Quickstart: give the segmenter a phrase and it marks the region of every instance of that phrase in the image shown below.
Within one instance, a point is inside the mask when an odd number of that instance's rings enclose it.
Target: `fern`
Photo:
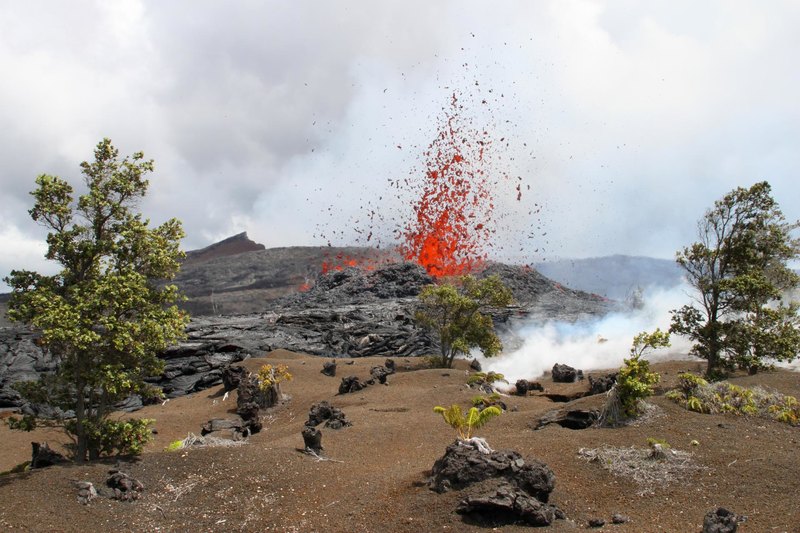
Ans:
[[[456,430],[459,438],[463,440],[467,440],[471,438],[474,430],[478,429],[484,425],[492,418],[501,414],[501,410],[493,405],[480,410],[476,407],[470,408],[466,415],[462,411],[461,407],[456,404],[452,404],[448,409],[441,406],[434,407],[434,412],[441,414],[446,423]]]

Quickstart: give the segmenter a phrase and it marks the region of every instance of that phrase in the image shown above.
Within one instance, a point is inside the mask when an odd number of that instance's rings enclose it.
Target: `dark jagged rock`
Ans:
[[[705,515],[703,523],[703,533],[735,533],[738,528],[738,523],[744,519],[729,510],[719,506],[717,509],[710,511]]]
[[[339,394],[345,394],[359,391],[365,388],[366,384],[361,382],[357,376],[349,376],[343,377],[339,388]]]
[[[140,494],[144,489],[143,484],[126,473],[117,469],[113,469],[109,471],[109,477],[105,483],[113,492],[112,498],[122,501],[134,501],[138,499]]]
[[[391,374],[396,372],[396,365],[394,360],[392,359],[386,359],[384,363],[385,368],[389,371],[390,375]]]
[[[521,396],[525,396],[530,391],[544,391],[543,387],[540,383],[536,382],[532,382],[524,379],[519,379],[515,384],[516,390],[516,394]]]
[[[445,454],[434,463],[428,483],[431,489],[441,493],[450,490],[459,490],[484,480],[497,478],[502,479],[523,490],[545,504],[555,486],[555,476],[548,466],[537,460],[525,461],[520,454],[514,451],[494,451],[488,454],[482,452],[473,444],[467,441],[457,441],[447,447]]]
[[[373,379],[382,384],[386,384],[387,376],[392,375],[390,374],[394,373],[384,366],[376,366],[371,369],[370,373]]]
[[[600,518],[594,518],[589,520],[588,524],[590,528],[601,528],[606,525],[604,524],[606,523],[604,519]]]
[[[608,392],[613,387],[616,382],[618,373],[612,373],[602,376],[594,377],[589,375],[588,379],[590,387],[588,395],[602,394]]]
[[[241,366],[236,366],[226,365],[222,367],[221,376],[223,387],[226,392],[232,391],[237,389],[242,380],[247,374],[248,370]]]
[[[305,425],[301,433],[303,438],[305,449],[318,454],[323,450],[322,444],[321,446],[322,435],[321,431],[314,427]]]
[[[352,425],[343,412],[338,408],[331,406],[327,401],[323,401],[312,406],[309,411],[309,417],[306,426],[315,427],[324,422],[326,427],[333,429],[340,429],[344,427]]]
[[[563,383],[571,383],[583,378],[583,372],[567,365],[557,363],[553,366],[551,375],[554,382]]]
[[[42,468],[66,462],[69,460],[61,454],[51,449],[47,443],[31,442],[32,450],[32,456],[30,464],[30,469]]]
[[[532,526],[541,527],[549,526],[558,518],[563,518],[563,514],[555,506],[542,502],[511,484],[506,482],[499,482],[496,486],[482,491],[478,494],[468,496],[459,502],[456,511],[461,514],[477,515],[491,524],[517,522]]]
[[[242,379],[238,387],[237,407],[249,403],[254,403],[260,408],[269,408],[275,406],[280,400],[280,394],[277,387],[267,387],[262,389],[259,381],[257,377],[252,374]]]
[[[474,371],[479,372],[483,369],[480,363],[477,359],[472,359],[470,363],[470,369]]]
[[[336,369],[337,365],[335,360],[323,362],[323,367],[321,373],[327,376],[335,377],[336,373]]]
[[[579,430],[588,428],[595,424],[599,417],[599,411],[595,410],[589,410],[578,409],[574,410],[569,410],[565,411],[559,410],[550,411],[538,419],[533,425],[534,430],[540,429],[554,423],[568,429]]]
[[[470,515],[482,522],[493,524],[522,522],[530,525],[541,526],[549,525],[557,518],[564,518],[564,514],[553,505],[548,505],[549,497],[555,486],[555,477],[551,469],[538,460],[525,461],[516,451],[492,451],[488,454],[481,444],[473,440],[455,442],[448,447],[444,455],[434,463],[428,483],[431,489],[438,492],[453,490],[465,490],[467,496],[458,503],[457,512]]]

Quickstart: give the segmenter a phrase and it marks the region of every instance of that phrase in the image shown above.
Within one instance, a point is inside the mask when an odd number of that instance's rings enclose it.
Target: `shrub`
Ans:
[[[97,449],[100,455],[138,455],[142,453],[144,446],[152,440],[152,424],[156,421],[152,419],[132,419],[122,421],[106,419],[98,423],[85,423],[87,441],[91,449]],[[66,421],[65,427],[68,433],[72,434],[74,430],[75,420]]]
[[[507,383],[503,374],[497,373],[491,371],[487,373],[485,372],[477,372],[469,376],[467,380],[467,385],[471,386],[476,385],[491,384],[502,381]]]
[[[795,397],[768,391],[760,387],[746,388],[726,382],[709,383],[700,377],[688,373],[680,375],[679,387],[668,392],[665,397],[690,410],[702,413],[717,413],[750,416],[772,419],[792,425],[800,425],[800,405]]]
[[[490,419],[503,413],[498,407],[490,406],[480,410],[476,407],[470,408],[465,417],[460,406],[454,403],[450,408],[446,408],[439,406],[434,407],[434,412],[441,414],[446,423],[455,429],[459,438],[463,440],[469,440],[472,436],[473,431],[480,428]]]
[[[495,392],[487,396],[476,396],[472,398],[472,405],[477,408],[482,410],[488,407],[494,406],[504,410],[504,405],[501,401],[501,397],[500,394]]]
[[[165,446],[165,451],[171,452],[179,450],[183,448],[184,448],[184,440],[180,439],[170,443],[166,448]]]
[[[263,391],[278,385],[283,382],[292,380],[292,376],[288,371],[288,367],[285,365],[278,365],[274,367],[270,364],[265,364],[260,368],[258,373],[259,387]]]

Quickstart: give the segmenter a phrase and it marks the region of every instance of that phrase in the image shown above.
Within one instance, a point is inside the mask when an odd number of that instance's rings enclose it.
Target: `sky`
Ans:
[[[156,224],[177,216],[187,232],[184,249],[196,249],[242,231],[267,247],[357,243],[367,204],[385,214],[385,227],[374,228],[382,245],[391,244],[391,219],[409,217],[410,198],[395,194],[389,180],[420,178],[425,148],[434,138],[450,97],[458,94],[469,124],[494,136],[492,172],[522,181],[526,196],[520,201],[498,180],[495,211],[504,221],[494,238],[509,243],[504,252],[527,261],[622,254],[669,258],[696,239],[696,222],[713,203],[734,188],[767,179],[788,220],[800,219],[800,134],[799,3],[792,1],[596,1],[577,0],[500,2],[358,1],[46,1],[0,2],[0,276],[14,269],[53,270],[43,261],[45,231],[28,218],[35,176],[44,173],[61,176],[80,188],[80,165],[103,137],[110,137],[122,155],[142,150],[157,165],[141,210]]]

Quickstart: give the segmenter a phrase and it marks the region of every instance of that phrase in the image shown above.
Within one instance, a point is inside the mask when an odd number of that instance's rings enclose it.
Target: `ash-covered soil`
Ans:
[[[209,418],[231,416],[237,400],[235,391],[224,401],[220,386],[143,409],[135,414],[156,419],[157,435],[140,460],[120,462],[121,467],[145,484],[140,500],[125,503],[100,497],[87,505],[79,504],[74,482],[85,480],[101,486],[115,460],[83,466],[63,466],[0,477],[0,528],[4,531],[232,531],[331,532],[528,531],[527,527],[516,525],[480,526],[452,512],[464,494],[454,491],[438,494],[426,488],[428,472],[455,435],[432,410],[434,405],[467,404],[478,392],[465,386],[467,367],[462,361],[452,370],[420,369],[420,359],[396,359],[398,373],[389,376],[387,385],[374,385],[354,394],[336,395],[341,376],[350,374],[366,378],[372,366],[383,364],[382,357],[340,361],[336,378],[321,375],[322,359],[279,350],[262,359],[250,359],[243,364],[253,371],[265,362],[287,364],[295,377],[283,387],[292,400],[263,414],[264,430],[239,447],[162,451],[172,441],[198,431]],[[567,514],[549,529],[556,531],[584,531],[592,518],[606,519],[605,532],[699,532],[705,512],[721,505],[747,517],[739,532],[797,532],[800,519],[797,496],[800,491],[800,429],[766,420],[688,412],[659,395],[651,399],[651,416],[633,425],[616,429],[569,430],[553,424],[535,432],[530,426],[543,414],[555,408],[592,408],[601,405],[604,395],[585,397],[564,405],[540,396],[502,398],[510,409],[478,431],[496,449],[511,449],[546,463],[556,475],[556,487],[549,500]],[[578,456],[581,448],[645,446],[648,437],[666,439],[674,449],[687,452],[697,469],[672,484],[656,485],[652,494],[639,495],[640,486]],[[325,462],[297,451],[304,445],[300,433],[311,405],[324,400],[343,410],[352,425],[336,431],[322,428]],[[37,431],[29,435],[0,427],[0,471],[30,458],[30,440],[64,441],[58,434]],[[767,386],[792,395],[800,394],[799,374],[782,371],[734,378],[735,384]],[[664,380],[658,394],[673,384],[679,371],[702,369],[699,362],[678,361],[653,364]],[[588,383],[557,384],[541,379],[547,392],[571,395],[588,387]],[[615,512],[627,516],[630,522],[612,526],[609,521]]]

